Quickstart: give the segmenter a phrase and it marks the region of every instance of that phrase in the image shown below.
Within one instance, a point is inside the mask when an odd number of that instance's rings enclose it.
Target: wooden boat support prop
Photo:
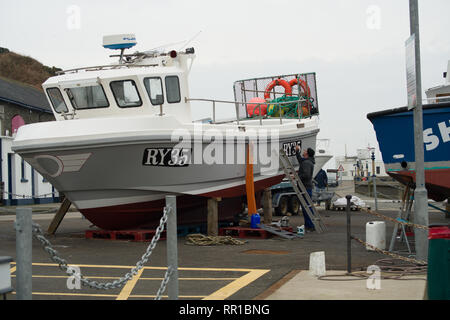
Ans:
[[[71,202],[68,198],[65,198],[57,212],[49,225],[47,233],[51,235],[54,235],[59,226],[69,209],[72,203]]]
[[[255,195],[254,183],[253,170],[253,146],[250,142],[247,146],[246,167],[246,188],[247,200],[249,220],[249,222],[252,215],[257,213]]]
[[[207,235],[210,236],[218,236],[219,232],[218,213],[218,204],[221,200],[221,198],[211,198],[207,200]]]

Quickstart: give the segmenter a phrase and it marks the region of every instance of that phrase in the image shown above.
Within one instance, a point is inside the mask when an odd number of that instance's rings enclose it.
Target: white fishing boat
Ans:
[[[242,211],[246,190],[246,170],[248,163],[253,164],[254,189],[258,196],[263,189],[280,182],[284,175],[279,165],[278,153],[282,147],[295,162],[295,146],[315,148],[318,130],[316,85],[314,73],[268,77],[236,81],[234,85],[235,101],[220,101],[212,99],[197,99],[190,97],[188,77],[195,57],[194,49],[137,52],[130,54],[123,53],[137,43],[133,34],[104,36],[104,48],[120,49],[119,61],[108,65],[79,68],[63,71],[42,84],[57,121],[36,123],[23,126],[19,129],[13,143],[13,150],[21,156],[72,202],[85,217],[102,229],[122,229],[154,225],[160,218],[166,194],[176,194],[180,223],[196,223],[206,219],[206,200],[210,197],[222,198],[219,204],[219,219],[227,219]],[[191,116],[191,104],[194,100],[211,109],[212,119],[210,123],[193,122]],[[216,120],[216,108],[231,107],[235,114],[233,121]],[[249,146],[253,156],[247,159]]]
[[[314,178],[317,174],[324,166],[333,156],[330,149],[330,139],[317,139],[316,141],[315,158],[315,164],[314,169],[313,176]]]

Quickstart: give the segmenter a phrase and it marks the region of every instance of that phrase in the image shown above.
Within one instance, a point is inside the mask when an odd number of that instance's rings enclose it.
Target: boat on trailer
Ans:
[[[426,90],[428,104],[423,104],[423,121],[425,184],[430,199],[441,201],[450,198],[450,61],[448,61],[448,71],[443,74],[446,79],[445,84]],[[414,187],[415,183],[415,163],[413,110],[404,107],[370,113],[366,116],[373,124],[387,173],[402,184]]]
[[[235,101],[222,101],[211,99],[196,99],[189,96],[188,78],[195,56],[195,49],[137,52],[130,54],[123,52],[137,44],[133,34],[104,36],[104,47],[120,50],[118,62],[107,65],[79,68],[62,71],[42,84],[57,121],[36,123],[23,126],[19,129],[13,143],[13,150],[21,156],[59,191],[65,195],[87,219],[100,228],[111,230],[156,226],[161,216],[166,194],[176,195],[179,224],[201,223],[207,220],[207,198],[219,198],[219,220],[229,220],[242,211],[246,195],[246,173],[249,164],[253,167],[254,190],[258,202],[263,189],[279,183],[285,174],[279,164],[279,153],[282,148],[295,163],[295,145],[314,148],[319,127],[315,73],[285,75],[235,81],[234,88]],[[211,108],[212,120],[208,124],[191,120],[191,104],[195,101]],[[216,108],[228,107],[234,112],[234,119],[226,121],[216,120]]]

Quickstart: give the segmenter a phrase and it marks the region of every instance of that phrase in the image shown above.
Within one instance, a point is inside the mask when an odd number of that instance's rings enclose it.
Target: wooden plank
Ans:
[[[52,235],[55,234],[55,233],[59,226],[69,209],[71,205],[70,199],[66,198],[65,198],[60,207],[58,211],[55,215],[49,226],[47,233]]]
[[[298,238],[297,234],[281,229],[276,228],[269,226],[267,226],[262,224],[258,224],[259,228],[260,228],[283,238],[291,240],[292,239]]]
[[[207,235],[210,236],[217,236],[218,234],[218,201],[220,201],[216,198],[211,198],[207,200]]]

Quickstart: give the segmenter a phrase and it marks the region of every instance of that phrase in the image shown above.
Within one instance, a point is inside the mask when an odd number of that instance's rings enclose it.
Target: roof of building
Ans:
[[[13,80],[2,77],[0,77],[0,101],[4,101],[22,106],[31,109],[39,111],[44,112],[52,113],[52,111],[45,94],[40,90],[29,85]]]

